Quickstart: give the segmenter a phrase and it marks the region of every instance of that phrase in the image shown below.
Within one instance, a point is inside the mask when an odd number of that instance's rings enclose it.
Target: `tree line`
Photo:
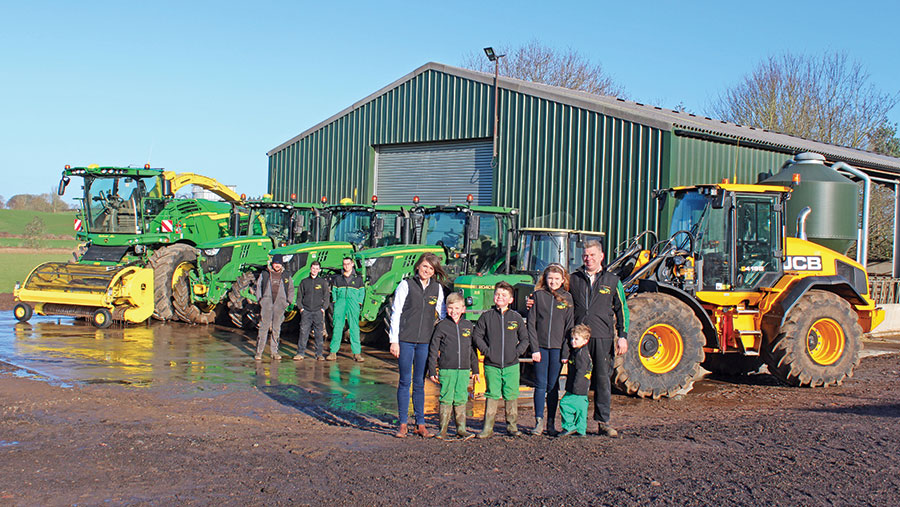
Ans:
[[[7,200],[0,194],[0,209],[39,211],[44,212],[61,212],[73,210],[73,207],[62,199],[55,191],[42,194],[15,194]]]

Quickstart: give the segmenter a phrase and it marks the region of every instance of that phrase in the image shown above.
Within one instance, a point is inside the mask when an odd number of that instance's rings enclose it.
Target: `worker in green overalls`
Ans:
[[[360,311],[364,298],[365,290],[362,277],[355,271],[353,259],[344,258],[342,264],[342,272],[333,276],[331,281],[333,310],[333,327],[330,345],[330,353],[325,359],[329,361],[336,361],[343,334],[345,319],[347,322],[352,352],[354,361],[364,362],[361,352],[359,320]]]

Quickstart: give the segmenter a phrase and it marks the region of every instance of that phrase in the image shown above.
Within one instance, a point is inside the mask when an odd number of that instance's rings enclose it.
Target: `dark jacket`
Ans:
[[[473,335],[476,346],[485,356],[484,364],[496,367],[504,368],[518,363],[518,358],[528,349],[530,344],[528,339],[525,322],[519,313],[510,309],[503,313],[495,307],[482,314],[476,324]]]
[[[299,286],[299,295],[298,299],[300,308],[304,311],[316,311],[330,308],[330,287],[328,282],[322,276],[317,276],[316,278],[308,277],[302,280]]]
[[[561,288],[557,292],[563,301],[557,300],[550,291],[542,289],[533,293],[534,304],[528,312],[527,326],[529,338],[533,353],[541,348],[554,349],[567,349],[568,335],[574,325],[574,305],[571,294]]]
[[[463,318],[457,323],[448,317],[440,321],[435,328],[430,342],[428,362],[428,376],[436,376],[436,368],[447,369],[470,369],[474,374],[478,374],[478,359],[472,339],[475,324]]]
[[[398,333],[399,341],[411,343],[427,343],[431,341],[439,311],[437,306],[442,286],[433,279],[424,289],[418,275],[406,279],[407,289],[408,291],[401,312]]]
[[[570,289],[574,304],[574,324],[587,324],[591,329],[591,338],[611,338],[615,336],[626,338],[628,327],[628,311],[623,287],[619,279],[613,274],[605,270],[597,274],[592,285],[589,277],[581,267],[570,275]]]
[[[273,298],[270,282],[271,276],[268,269],[264,269],[257,280],[257,288],[256,293],[260,306],[270,312],[273,308],[283,312],[291,304],[294,302],[295,294],[292,277],[289,272],[283,271],[281,276],[282,288],[275,291],[277,297]]]
[[[566,384],[566,392],[576,395],[587,395],[590,387],[590,377],[593,367],[590,353],[587,346],[583,346],[579,348],[571,348],[568,365]]]

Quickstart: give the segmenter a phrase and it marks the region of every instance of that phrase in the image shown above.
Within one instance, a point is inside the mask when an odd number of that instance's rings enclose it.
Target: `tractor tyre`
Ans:
[[[629,333],[632,337],[626,354],[615,358],[613,382],[616,387],[628,394],[644,398],[670,397],[689,391],[700,372],[700,365],[704,358],[705,339],[700,321],[689,307],[672,296],[659,293],[641,293],[629,299],[630,320]]]
[[[714,374],[724,376],[737,376],[744,375],[758,371],[764,363],[760,356],[746,356],[738,354],[718,354],[715,353],[706,355],[705,361],[702,363],[702,367]]]
[[[154,272],[154,286],[155,306],[153,317],[158,320],[173,320],[177,318],[173,304],[173,297],[174,287],[181,277],[186,275],[188,270],[195,265],[197,257],[197,251],[194,247],[184,244],[174,244],[156,250],[149,259],[148,265]]]
[[[784,382],[791,386],[812,387],[839,385],[846,378],[852,377],[854,368],[858,365],[863,332],[857,321],[857,316],[848,302],[836,294],[818,290],[811,290],[801,298],[786,316],[777,336],[764,349],[764,358],[770,372]]]
[[[20,302],[15,305],[14,310],[14,315],[16,319],[20,322],[27,322],[32,317],[33,313],[33,308],[29,304]]]
[[[240,275],[237,280],[233,283],[232,287],[228,294],[227,308],[230,320],[235,327],[248,330],[257,329],[259,321],[259,307],[258,303],[246,299],[241,294],[242,291],[249,287],[255,292],[255,287],[257,274],[253,272],[247,272]]]
[[[187,323],[207,325],[215,323],[216,317],[215,305],[209,309],[204,310],[191,301],[190,293],[191,288],[188,276],[180,276],[174,284],[173,289],[173,298],[172,300],[174,312],[178,319]]]
[[[100,329],[105,329],[110,327],[112,323],[112,314],[108,309],[104,308],[98,308],[92,313],[91,317],[91,321],[94,326]]]

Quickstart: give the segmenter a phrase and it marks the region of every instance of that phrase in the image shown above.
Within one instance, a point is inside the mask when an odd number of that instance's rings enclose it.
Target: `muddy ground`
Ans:
[[[134,384],[58,381],[0,362],[0,504],[18,505],[175,504],[411,504],[778,505],[896,505],[900,487],[900,402],[898,398],[900,354],[864,358],[852,379],[833,389],[798,389],[781,386],[769,375],[707,380],[681,399],[653,401],[613,396],[613,423],[621,429],[621,439],[593,435],[583,438],[503,437],[467,442],[393,438],[394,420],[388,416],[367,414],[358,404],[330,403],[305,386],[283,382],[267,362],[258,371],[255,384],[215,384],[174,380],[162,383]],[[520,418],[530,428],[532,415],[527,407]],[[301,368],[287,360],[279,368]],[[470,417],[470,425],[480,429],[480,421]]]

